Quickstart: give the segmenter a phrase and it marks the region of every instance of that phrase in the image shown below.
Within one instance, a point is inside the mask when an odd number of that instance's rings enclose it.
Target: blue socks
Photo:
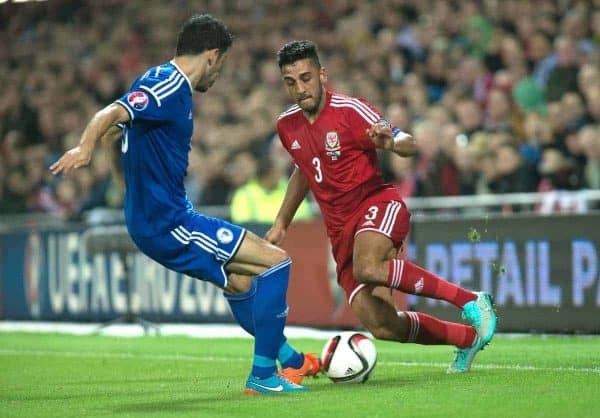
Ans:
[[[256,277],[257,287],[252,311],[254,315],[255,345],[254,357],[255,361],[253,365],[252,374],[259,378],[267,377],[275,373],[277,369],[275,361],[284,339],[283,332],[287,318],[288,307],[286,301],[291,260],[288,258],[282,262],[270,268]],[[272,359],[272,364],[266,365],[263,358]]]
[[[264,378],[272,375],[277,371],[275,360],[278,358],[283,368],[289,367],[300,368],[304,360],[303,355],[294,350],[287,342],[283,332],[287,317],[287,308],[286,298],[291,260],[288,258],[257,276],[248,292],[236,295],[225,294],[234,317],[243,329],[250,334],[255,336],[255,348],[252,375],[259,378]]]
[[[254,297],[256,293],[257,285],[256,280],[253,280],[250,288],[247,292],[240,294],[235,294],[223,293],[228,302],[233,315],[237,323],[248,333],[253,336],[255,335],[254,326],[253,306],[254,302]]]
[[[304,361],[304,356],[300,353],[293,349],[287,342],[285,339],[279,350],[278,355],[278,359],[280,362],[282,368],[292,367],[293,368],[299,368],[303,365]]]

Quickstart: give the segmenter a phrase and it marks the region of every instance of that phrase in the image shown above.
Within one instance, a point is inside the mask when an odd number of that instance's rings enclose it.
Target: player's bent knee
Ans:
[[[224,290],[228,294],[238,295],[240,294],[247,293],[252,287],[253,280],[252,276],[248,276],[230,273],[228,276],[228,281],[227,285]]]
[[[369,331],[370,331],[374,338],[381,340],[398,340],[397,336],[394,331],[390,328],[384,325],[373,325],[375,326],[368,327]]]
[[[365,315],[360,315],[359,318],[363,324],[376,339],[400,342],[405,342],[407,338],[408,329],[405,322],[393,311],[384,310],[386,312],[371,307],[371,310]]]
[[[353,274],[358,282],[367,284],[370,283],[378,283],[377,276],[377,271],[375,266],[364,263],[355,263],[353,266]]]
[[[271,245],[269,246],[268,255],[271,266],[273,266],[282,262],[288,259],[289,257],[288,253],[284,250],[278,247]]]

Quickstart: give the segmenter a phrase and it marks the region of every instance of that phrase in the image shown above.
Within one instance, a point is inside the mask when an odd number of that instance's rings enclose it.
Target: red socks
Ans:
[[[409,261],[394,259],[389,262],[388,286],[403,292],[447,301],[460,309],[468,302],[477,298],[474,293],[447,281]],[[452,345],[462,348],[472,347],[476,337],[476,332],[473,327],[459,323],[447,322],[426,314],[417,312],[404,312],[408,322],[408,336],[406,342],[428,345]]]
[[[406,293],[444,300],[454,305],[460,309],[468,302],[477,299],[475,294],[452,283],[445,280],[407,260],[392,259],[389,264],[388,281],[388,286]]]
[[[404,311],[408,321],[409,328],[407,342],[429,345],[453,345],[462,348],[468,348],[472,346],[476,337],[476,332],[473,327],[457,323],[443,321],[424,313]]]

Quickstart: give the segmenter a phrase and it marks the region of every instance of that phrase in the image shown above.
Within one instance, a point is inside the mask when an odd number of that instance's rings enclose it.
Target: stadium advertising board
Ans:
[[[422,266],[455,283],[468,288],[489,291],[494,295],[499,317],[499,329],[504,331],[581,332],[600,332],[600,267],[598,263],[598,252],[600,245],[600,215],[565,215],[541,217],[522,216],[461,220],[445,220],[418,222],[414,225],[412,238],[415,250],[413,255]],[[446,303],[417,297],[416,308],[455,322],[459,317],[459,311]]]
[[[128,305],[127,276],[130,284],[129,303],[131,313],[155,322],[233,322],[232,317],[221,290],[209,283],[194,279],[168,270],[139,253],[122,255],[117,252],[87,254],[86,231],[80,229],[39,231],[32,229],[0,235],[1,258],[0,263],[0,318],[23,320],[34,319],[43,320],[106,321],[126,314]],[[335,269],[321,221],[294,224],[288,232],[285,247],[293,258],[288,303],[290,307],[288,324],[339,327],[354,327],[358,325],[332,275]],[[249,229],[262,236],[268,230],[268,225],[247,225]],[[108,242],[105,247],[118,248],[119,244]],[[112,240],[122,240],[122,233],[118,233]],[[129,267],[128,273],[124,268],[124,257]]]
[[[600,268],[598,257],[600,242],[600,215],[528,217],[414,221],[411,234],[410,257],[426,268],[464,287],[491,291],[495,298],[500,319],[499,329],[503,331],[523,331],[600,332]],[[45,231],[27,230],[0,235],[0,318],[16,319],[105,321],[122,315],[127,311],[126,277],[122,256],[116,253],[87,255],[81,229]],[[293,224],[283,245],[293,259],[288,301],[290,308],[288,320],[289,324],[334,327],[354,327],[358,324],[335,280],[335,266],[321,221]],[[146,319],[159,322],[231,322],[232,318],[221,291],[210,284],[169,271],[140,254],[129,254],[131,290],[130,297],[131,312]],[[417,309],[454,321],[459,320],[459,310],[442,302],[417,297],[412,301]],[[395,292],[397,305],[400,310],[407,306],[401,293]],[[261,235],[266,231],[266,225],[250,225],[249,229]]]
[[[50,231],[40,232],[33,230],[26,233],[18,233],[1,236],[4,256],[2,264],[2,317],[13,319],[76,320],[94,321],[111,319],[127,313],[126,276],[122,257],[116,253],[88,255],[82,241],[82,231]],[[131,312],[151,320],[222,322],[231,320],[230,312],[220,290],[210,284],[181,275],[168,270],[139,253],[127,255],[130,271],[131,291],[129,295]]]

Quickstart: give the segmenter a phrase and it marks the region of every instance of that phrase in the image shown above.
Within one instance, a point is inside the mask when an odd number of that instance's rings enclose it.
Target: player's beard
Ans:
[[[306,113],[310,115],[312,115],[316,114],[320,107],[321,101],[323,97],[323,89],[321,85],[320,84],[318,91],[318,95],[316,96],[310,96],[313,100],[314,104],[312,106],[306,107],[302,105],[302,101],[298,102],[299,107]]]
[[[212,83],[208,80],[199,80],[201,81],[197,84],[196,85],[194,89],[195,91],[203,93],[209,90],[209,89],[212,85],[214,82]]]
[[[194,88],[195,91],[203,93],[204,92],[208,91],[216,81],[217,78],[218,72],[217,75],[213,75],[212,73],[208,73],[198,82]]]

